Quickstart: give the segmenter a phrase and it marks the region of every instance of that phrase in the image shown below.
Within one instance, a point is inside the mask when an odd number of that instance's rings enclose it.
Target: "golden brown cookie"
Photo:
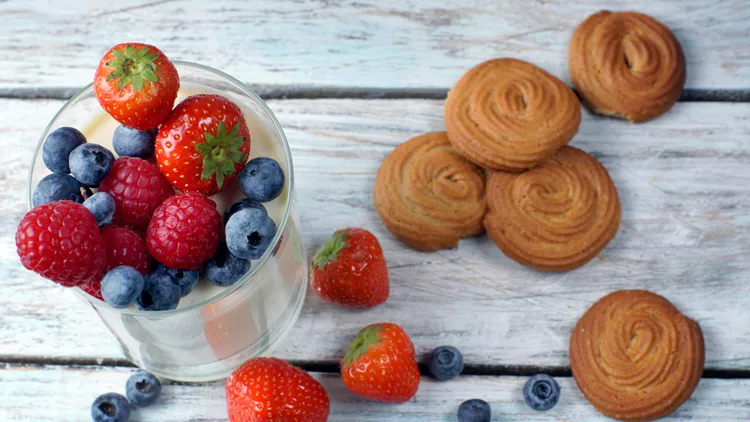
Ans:
[[[485,212],[484,182],[484,171],[470,162],[451,146],[445,132],[435,132],[418,136],[400,145],[383,161],[377,175],[374,190],[374,201],[376,209],[387,229],[400,240],[418,250],[429,251],[456,247],[460,238],[478,234],[483,231],[482,218]]]
[[[449,92],[445,105],[444,116],[446,128],[451,143],[476,164],[489,169],[519,172],[532,167],[568,143],[578,131],[581,119],[580,103],[573,91],[561,81],[535,65],[519,60],[505,58],[487,61],[468,71]]]
[[[667,300],[661,296],[644,290],[624,290],[612,293],[599,300],[582,316],[575,328],[570,340],[570,361],[574,378],[584,396],[599,411],[609,417],[625,421],[650,421],[670,414],[689,398],[702,376],[704,364],[704,341],[700,326],[694,321],[684,316]]]
[[[671,31],[664,25],[650,16],[634,12],[617,12],[601,11],[586,19],[575,31],[569,49],[569,70],[573,84],[584,99],[584,103],[596,113],[625,118],[636,123],[652,119],[666,112],[679,98],[686,80],[685,60],[681,46]]]
[[[537,269],[555,271],[569,270],[583,265],[599,253],[616,234],[620,223],[621,209],[616,189],[606,169],[594,158],[575,147],[566,146],[533,169],[520,174],[501,172],[492,172],[487,181],[487,199],[488,211],[484,219],[484,225],[489,235],[506,255],[520,263]]]

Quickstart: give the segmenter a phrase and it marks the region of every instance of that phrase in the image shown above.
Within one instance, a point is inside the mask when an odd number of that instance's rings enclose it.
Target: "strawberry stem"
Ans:
[[[112,53],[116,58],[104,64],[114,70],[107,77],[107,81],[117,80],[119,90],[132,83],[134,87],[137,91],[142,91],[145,80],[154,83],[158,81],[156,74],[157,67],[154,62],[160,55],[156,53],[149,53],[148,47],[138,50],[131,45],[127,45],[124,50],[113,50]]]
[[[246,155],[239,150],[245,142],[245,137],[239,136],[240,126],[240,121],[236,124],[228,134],[223,121],[219,121],[216,136],[206,131],[203,136],[206,142],[198,144],[194,147],[203,157],[203,167],[201,175],[201,180],[207,180],[215,176],[217,185],[220,190],[223,186],[224,178],[232,175],[235,171],[235,164],[246,161]]]
[[[347,366],[361,357],[365,355],[371,345],[381,342],[379,335],[383,328],[381,325],[375,324],[363,328],[357,335],[350,346],[344,358],[344,365]]]
[[[323,268],[329,262],[336,262],[338,259],[338,254],[349,245],[344,241],[349,237],[348,230],[337,230],[331,238],[328,239],[316,253],[313,259],[312,263],[315,268]]]

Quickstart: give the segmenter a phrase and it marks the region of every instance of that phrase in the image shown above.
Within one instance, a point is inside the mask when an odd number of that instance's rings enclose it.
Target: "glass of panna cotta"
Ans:
[[[292,158],[286,137],[277,119],[261,98],[241,82],[219,71],[196,64],[173,61],[180,77],[180,88],[177,102],[196,94],[216,94],[226,97],[242,109],[251,137],[250,159],[257,157],[270,157],[277,161],[284,171],[286,180],[282,195],[264,205],[277,226],[277,234],[261,259],[251,261],[250,269],[238,282],[228,287],[216,286],[202,279],[189,295],[182,298],[177,309],[165,311],[141,311],[135,308],[116,309],[76,288],[72,289],[93,308],[117,339],[126,357],[140,367],[158,376],[178,381],[199,382],[221,379],[250,358],[267,354],[283,339],[298,318],[304,299],[307,282],[307,263],[298,230],[299,225],[294,206]],[[116,155],[112,146],[113,132],[120,125],[101,108],[90,84],[67,102],[52,120],[40,138],[31,167],[28,187],[30,208],[33,189],[43,177],[51,172],[43,165],[41,147],[48,134],[62,126],[75,127],[85,134],[88,142],[103,145]],[[224,191],[210,198],[216,202],[219,213],[244,196],[236,179]]]

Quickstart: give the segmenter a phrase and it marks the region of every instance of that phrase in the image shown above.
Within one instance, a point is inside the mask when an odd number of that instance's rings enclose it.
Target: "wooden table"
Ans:
[[[596,299],[613,290],[642,287],[662,294],[702,325],[706,341],[706,372],[693,395],[669,420],[718,421],[750,419],[750,7],[745,0],[630,1],[571,0],[434,2],[389,0],[329,1],[159,1],[91,0],[71,2],[4,0],[0,2],[0,134],[4,165],[0,167],[0,359],[0,421],[86,421],[92,399],[106,391],[121,391],[132,368],[98,318],[69,292],[26,271],[17,259],[13,236],[26,207],[26,176],[34,148],[47,123],[72,93],[90,81],[99,58],[113,43],[140,40],[160,46],[172,59],[193,61],[219,68],[249,83],[266,98],[286,130],[293,152],[303,233],[309,255],[339,226],[365,226],[380,238],[389,264],[393,294],[385,305],[370,311],[349,311],[327,304],[309,293],[301,317],[277,355],[311,371],[324,385],[332,398],[331,421],[453,421],[458,404],[475,396],[491,403],[497,421],[604,420],[583,398],[570,375],[567,346],[573,324]],[[380,161],[399,143],[426,131],[442,130],[443,99],[450,86],[471,66],[489,58],[507,56],[530,60],[568,82],[567,47],[573,29],[586,16],[605,7],[643,11],[665,22],[682,42],[689,70],[683,98],[669,113],[651,122],[637,125],[584,113],[582,125],[572,144],[596,156],[610,171],[622,200],[623,216],[619,234],[597,258],[579,270],[558,274],[535,272],[508,259],[485,237],[462,241],[458,249],[428,254],[415,252],[391,238],[372,208],[371,189]],[[421,357],[442,343],[458,346],[465,353],[467,375],[445,384],[424,378],[417,397],[404,405],[390,406],[359,400],[347,392],[337,374],[337,363],[355,332],[366,324],[383,321],[399,322],[411,336]],[[226,419],[222,382],[198,385],[169,384],[159,405],[133,414],[135,421],[218,421]],[[523,402],[521,388],[528,375],[542,371],[557,376],[563,389],[560,404],[548,413],[534,413]]]

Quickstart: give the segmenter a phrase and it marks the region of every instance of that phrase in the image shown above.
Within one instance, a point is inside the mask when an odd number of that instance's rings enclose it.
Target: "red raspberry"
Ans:
[[[161,174],[156,166],[143,159],[132,157],[121,157],[115,161],[109,174],[100,184],[99,191],[107,192],[114,198],[116,206],[114,217],[115,222],[128,225],[143,225],[148,224],[154,210],[167,198],[173,195],[174,191],[165,177]]]
[[[104,301],[103,297],[101,293],[101,282],[102,276],[98,276],[87,282],[82,284],[78,286],[81,290],[94,297],[100,300]]]
[[[104,241],[107,261],[107,271],[119,266],[124,265],[131,266],[137,270],[142,274],[148,274],[150,269],[151,259],[146,250],[145,240],[132,230],[126,227],[110,224],[101,228],[101,234]]]
[[[216,204],[211,200],[197,193],[186,193],[177,195],[167,199],[154,212],[150,223],[148,227],[146,240],[148,252],[158,261],[170,268],[187,269],[191,270],[200,268],[202,264],[213,256],[219,243],[219,238],[222,228],[222,219],[216,208]]]
[[[80,204],[70,201],[59,201],[39,206],[28,212],[20,222],[16,236],[17,251],[24,267],[35,272],[48,279],[67,287],[75,286],[88,281],[101,274],[106,264],[106,259],[103,239],[99,233],[99,228],[91,212]]]

